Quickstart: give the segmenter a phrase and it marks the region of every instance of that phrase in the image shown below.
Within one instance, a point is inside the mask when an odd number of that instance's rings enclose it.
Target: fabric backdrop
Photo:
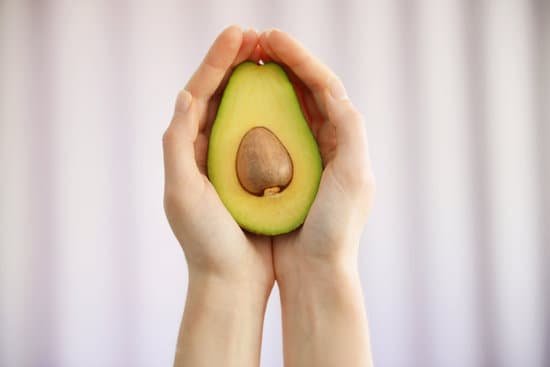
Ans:
[[[170,119],[175,98],[219,31],[231,22],[256,28],[279,27],[293,34],[340,75],[352,99],[365,115],[378,189],[376,203],[362,240],[360,264],[376,366],[389,367],[516,366],[537,367],[550,366],[550,72],[550,1],[478,0],[254,1],[159,1],[59,1],[1,0],[0,5],[0,365],[4,367],[47,366],[170,366],[186,291],[187,274],[184,257],[166,222],[162,206],[163,178],[161,136]],[[279,296],[273,291],[266,317],[262,357],[263,366],[282,366]]]

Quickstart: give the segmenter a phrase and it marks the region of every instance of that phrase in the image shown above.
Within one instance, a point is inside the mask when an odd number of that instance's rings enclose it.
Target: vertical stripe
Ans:
[[[464,81],[466,74],[461,2],[457,0],[421,0],[418,4],[418,61],[419,75],[417,89],[422,138],[416,143],[421,143],[421,161],[425,168],[421,177],[425,223],[425,235],[422,239],[425,278],[427,325],[424,336],[430,343],[429,354],[431,363],[436,366],[476,366],[477,346],[475,331],[475,312],[472,261],[475,249],[471,244],[473,235],[470,214],[471,210],[470,163],[470,139],[466,121],[467,115],[466,90]],[[453,354],[462,356],[459,361]]]
[[[494,307],[494,288],[493,265],[490,250],[491,241],[488,218],[490,214],[488,198],[489,183],[487,152],[486,99],[484,47],[485,49],[483,34],[484,30],[483,19],[485,8],[483,3],[476,0],[469,0],[465,6],[465,22],[468,68],[468,90],[470,115],[468,119],[473,152],[471,161],[473,196],[472,220],[475,235],[473,239],[473,244],[477,250],[474,260],[474,266],[477,278],[477,288],[476,295],[477,305],[478,339],[481,343],[480,366],[496,366],[495,326]]]
[[[54,270],[57,265],[55,229],[59,223],[55,223],[56,199],[54,187],[57,183],[54,177],[55,167],[52,148],[54,144],[52,129],[53,112],[51,107],[55,97],[52,93],[52,87],[55,83],[52,72],[50,10],[47,2],[35,0],[31,2],[30,14],[31,22],[30,57],[31,61],[28,91],[28,101],[32,101],[32,108],[26,122],[28,137],[26,142],[22,142],[30,149],[29,175],[32,185],[29,194],[29,217],[28,222],[31,229],[30,245],[32,249],[29,253],[32,275],[28,289],[25,312],[28,316],[26,328],[26,348],[31,351],[29,363],[33,365],[53,366],[57,364],[56,358],[57,320],[55,320],[57,291],[55,287]]]
[[[487,153],[490,189],[487,195],[490,203],[489,226],[491,233],[491,254],[493,261],[495,296],[494,310],[496,321],[495,340],[498,354],[497,364],[503,366],[527,365],[534,367],[542,366],[542,353],[540,342],[542,337],[541,283],[539,268],[536,264],[539,253],[538,238],[536,137],[535,105],[533,100],[535,95],[532,74],[534,44],[530,3],[518,0],[503,1],[493,0],[488,2],[486,24],[484,35],[486,59]]]
[[[542,360],[542,366],[550,366],[550,224],[550,112],[550,16],[550,3],[545,0],[540,0],[535,3],[532,16],[535,32],[534,78],[537,127],[536,128],[538,152],[539,188],[538,192],[540,233],[539,246],[539,266],[541,274],[541,284],[543,284],[542,305],[543,314],[541,318],[544,326],[540,348],[544,353]]]
[[[377,187],[373,208],[362,239],[359,260],[361,277],[364,288],[370,327],[374,362],[375,366],[412,366],[416,352],[413,342],[417,333],[413,304],[413,285],[411,281],[410,250],[411,245],[409,215],[405,208],[410,197],[409,186],[402,184],[410,181],[407,157],[409,137],[405,128],[408,120],[402,110],[406,101],[403,97],[403,73],[399,72],[405,65],[402,56],[402,33],[400,29],[399,0],[381,2],[377,0],[370,0],[352,7],[349,22],[353,25],[347,41],[349,58],[340,60],[343,78],[352,101],[365,116],[370,151]]]
[[[31,159],[27,140],[30,115],[27,108],[29,80],[29,42],[30,38],[29,23],[29,10],[16,1],[1,1],[0,6],[0,366],[24,366],[30,364],[32,356],[20,341],[33,335],[28,329],[27,310],[29,287],[33,280],[32,268],[30,260],[32,229],[29,225],[29,214],[32,209],[28,195],[31,184],[29,179]]]
[[[116,364],[120,366],[140,366],[140,349],[138,343],[139,303],[137,297],[138,282],[137,255],[136,247],[139,241],[136,229],[136,213],[137,207],[135,201],[136,192],[135,159],[135,132],[134,119],[136,106],[132,104],[135,86],[130,80],[133,64],[130,58],[130,24],[131,10],[127,1],[105,2],[103,9],[110,36],[107,47],[109,54],[108,75],[106,75],[108,97],[107,102],[109,133],[110,158],[108,172],[111,190],[107,193],[111,196],[109,212],[113,219],[110,223],[111,242],[115,245],[112,249],[116,270],[113,298],[119,333]]]
[[[431,342],[426,332],[429,315],[425,312],[428,308],[426,283],[427,283],[425,247],[426,238],[425,205],[426,194],[423,179],[425,175],[425,166],[422,160],[423,153],[422,149],[424,132],[420,112],[420,102],[418,96],[418,88],[420,78],[418,60],[418,1],[402,1],[399,16],[401,27],[401,52],[398,56],[401,62],[400,69],[403,82],[403,94],[401,98],[403,102],[402,130],[407,138],[405,142],[405,154],[402,158],[406,163],[408,199],[404,205],[409,218],[408,227],[408,257],[410,261],[411,270],[410,303],[406,306],[412,308],[413,339],[411,343],[415,352],[413,359],[413,365],[427,367],[433,366],[429,351]]]

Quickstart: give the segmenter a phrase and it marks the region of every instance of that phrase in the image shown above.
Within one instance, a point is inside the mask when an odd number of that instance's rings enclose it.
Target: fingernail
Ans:
[[[249,27],[247,30],[247,32],[252,32],[256,34],[258,34],[258,31],[253,27]]]
[[[342,83],[338,78],[335,78],[331,81],[330,86],[330,93],[333,98],[339,100],[344,100],[348,99],[348,96],[346,91]]]
[[[184,90],[180,91],[177,98],[176,105],[176,111],[181,112],[186,112],[189,108],[191,104],[192,97],[190,93],[184,89]]]

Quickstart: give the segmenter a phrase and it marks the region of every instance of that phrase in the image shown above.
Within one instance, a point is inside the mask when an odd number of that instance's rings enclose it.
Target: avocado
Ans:
[[[207,163],[208,177],[225,206],[240,226],[250,232],[266,235],[277,235],[289,232],[299,227],[304,221],[317,193],[323,167],[318,146],[301,109],[296,93],[283,68],[275,63],[258,64],[248,61],[237,66],[233,71],[224,90],[212,128],[209,140]]]

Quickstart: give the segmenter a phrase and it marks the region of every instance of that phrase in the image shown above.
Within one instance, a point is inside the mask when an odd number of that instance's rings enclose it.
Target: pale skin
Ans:
[[[259,366],[263,320],[268,297],[276,280],[280,289],[283,324],[284,358],[286,367],[327,366],[372,366],[368,327],[357,266],[359,240],[374,196],[374,182],[368,155],[366,134],[362,116],[350,102],[340,81],[332,72],[289,35],[279,30],[269,30],[259,34],[253,30],[242,31],[238,26],[231,26],[223,31],[214,42],[198,69],[178,96],[174,116],[163,138],[165,169],[165,209],[173,232],[183,248],[188,265],[189,281],[187,298],[176,350],[174,366]],[[322,155],[324,169],[318,194],[302,227],[287,235],[267,237],[250,234],[240,228],[223,205],[206,176],[206,158],[209,132],[220,98],[220,93],[233,67],[244,60],[261,60],[283,64],[290,76]]]

